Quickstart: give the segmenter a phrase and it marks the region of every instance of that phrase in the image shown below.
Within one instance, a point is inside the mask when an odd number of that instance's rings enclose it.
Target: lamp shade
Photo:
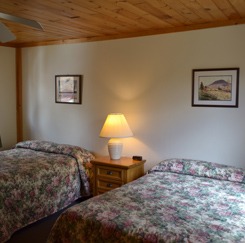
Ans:
[[[133,134],[128,124],[124,115],[120,113],[112,113],[108,115],[100,133],[100,137],[115,138],[120,138],[133,136]]]

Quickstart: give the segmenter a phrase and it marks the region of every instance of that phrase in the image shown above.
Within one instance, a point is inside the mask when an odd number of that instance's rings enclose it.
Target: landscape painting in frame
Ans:
[[[216,107],[238,107],[239,70],[239,68],[223,68],[221,69],[194,69],[192,75],[193,82],[192,85],[192,106],[202,106],[209,107],[207,106]]]
[[[55,90],[56,94],[55,95],[56,97],[55,102],[58,103],[79,104],[81,104],[81,94],[82,80],[82,76],[80,75],[56,75],[55,78]]]

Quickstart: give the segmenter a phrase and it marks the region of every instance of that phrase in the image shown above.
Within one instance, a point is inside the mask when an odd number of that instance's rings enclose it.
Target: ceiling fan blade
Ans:
[[[30,26],[31,27],[41,30],[43,30],[42,26],[37,21],[24,18],[20,17],[18,17],[11,15],[3,13],[0,13],[0,18],[1,18],[11,21],[19,23]]]
[[[15,35],[2,23],[0,23],[0,42],[4,43],[7,42],[11,41],[16,39]]]

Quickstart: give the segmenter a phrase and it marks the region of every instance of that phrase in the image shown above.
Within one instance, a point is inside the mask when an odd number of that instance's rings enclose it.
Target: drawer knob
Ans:
[[[112,184],[108,183],[107,186],[108,187],[112,187]]]
[[[107,171],[107,175],[112,175],[114,173],[111,171]]]

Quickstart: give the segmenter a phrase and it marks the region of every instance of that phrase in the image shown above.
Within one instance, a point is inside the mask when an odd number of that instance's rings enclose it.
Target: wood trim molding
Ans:
[[[23,129],[22,110],[22,48],[16,48],[16,115],[17,133],[17,142],[19,142],[23,140]]]

